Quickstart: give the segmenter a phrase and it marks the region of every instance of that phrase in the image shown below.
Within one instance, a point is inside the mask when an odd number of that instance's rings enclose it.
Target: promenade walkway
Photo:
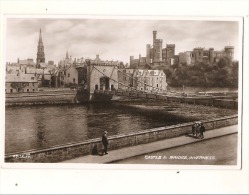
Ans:
[[[230,126],[212,130],[208,131],[206,131],[204,135],[206,137],[203,139],[198,139],[189,135],[188,137],[187,135],[159,141],[153,142],[151,143],[128,147],[110,151],[108,151],[108,154],[103,156],[99,155],[88,155],[73,159],[64,161],[61,163],[102,163],[100,164],[106,163],[110,163],[121,160],[129,158],[136,156],[147,154],[153,152],[167,149],[184,145],[203,141],[204,140],[210,139],[236,133],[238,132],[238,125],[232,125],[234,126]]]

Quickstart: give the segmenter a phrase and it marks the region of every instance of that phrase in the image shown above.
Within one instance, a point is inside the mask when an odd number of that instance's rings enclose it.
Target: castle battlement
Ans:
[[[166,47],[169,48],[175,48],[175,44],[166,44]]]
[[[225,46],[225,49],[234,49],[234,46]]]
[[[161,39],[156,39],[155,42],[158,43],[162,43],[164,41]]]
[[[203,50],[205,48],[201,47],[198,47],[194,48],[194,50]]]

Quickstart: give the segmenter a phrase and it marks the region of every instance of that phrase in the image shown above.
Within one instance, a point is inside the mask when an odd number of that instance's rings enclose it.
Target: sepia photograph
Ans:
[[[242,61],[241,56],[242,46],[241,31],[242,27],[240,18],[209,18],[163,19],[97,18],[15,17],[6,17],[5,42],[5,134],[4,163],[68,163],[162,165],[166,167],[172,165],[192,165],[190,169],[197,165],[202,167],[221,165],[239,169],[241,165],[241,133],[240,108],[242,104],[240,87]]]

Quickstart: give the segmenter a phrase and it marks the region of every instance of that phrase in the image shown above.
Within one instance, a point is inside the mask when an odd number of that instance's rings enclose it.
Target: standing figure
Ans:
[[[197,123],[196,126],[196,130],[195,128],[196,134],[194,135],[198,138],[200,138],[200,123]]]
[[[192,132],[193,136],[194,136],[196,132],[197,122],[195,122],[192,126]]]
[[[200,125],[200,138],[203,139],[204,138],[204,134],[203,133],[205,132],[205,128],[202,122]]]
[[[107,135],[107,131],[104,131],[104,134],[102,136],[102,143],[104,147],[103,154],[109,154],[107,152],[108,142]]]

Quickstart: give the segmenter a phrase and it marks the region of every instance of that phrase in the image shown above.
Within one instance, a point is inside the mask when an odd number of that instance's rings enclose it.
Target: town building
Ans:
[[[135,69],[119,69],[118,74],[118,82],[119,80],[118,87],[120,89],[131,89],[132,86],[133,88],[133,76]]]
[[[66,73],[65,76],[65,85],[69,87],[72,86],[78,85],[78,72],[76,68],[75,69],[75,65],[74,67],[73,65],[69,67],[65,72]]]
[[[52,70],[46,69],[27,69],[25,73],[25,74],[30,75],[34,75],[36,78],[38,83],[38,87],[51,87],[51,80],[52,74]]]
[[[61,59],[58,64],[59,68],[65,69],[69,68],[72,64],[73,66],[74,60],[73,62],[71,55],[70,58],[67,50],[66,55],[65,59],[64,57],[62,61]]]
[[[166,74],[161,70],[148,70],[138,69],[134,71],[133,78],[133,86],[136,90],[148,92],[153,93],[165,93],[167,90]]]
[[[65,71],[59,68],[57,68],[52,71],[51,80],[51,87],[59,88],[61,87],[65,87]]]
[[[149,44],[146,45],[146,57],[141,57],[141,54],[139,54],[139,58],[137,59],[134,58],[134,56],[130,56],[130,68],[136,69],[143,68],[153,67],[160,66],[168,67],[173,64],[174,64],[175,56],[175,44],[166,44],[166,46],[167,47],[163,48],[163,40],[161,39],[157,39],[157,31],[153,31],[153,44],[152,46]]]
[[[6,74],[5,91],[7,93],[13,93],[30,92],[37,92],[38,90],[38,83],[37,79],[34,74]]]
[[[24,66],[28,67],[33,68],[37,65],[36,64],[32,58],[30,58],[23,60],[19,60],[19,59],[18,57],[18,62],[17,62],[20,66]]]
[[[119,89],[132,90],[134,90],[153,93],[162,93],[167,91],[167,88],[166,75],[162,70],[158,70],[138,69],[120,69],[118,72],[118,76],[119,86],[118,84]]]

